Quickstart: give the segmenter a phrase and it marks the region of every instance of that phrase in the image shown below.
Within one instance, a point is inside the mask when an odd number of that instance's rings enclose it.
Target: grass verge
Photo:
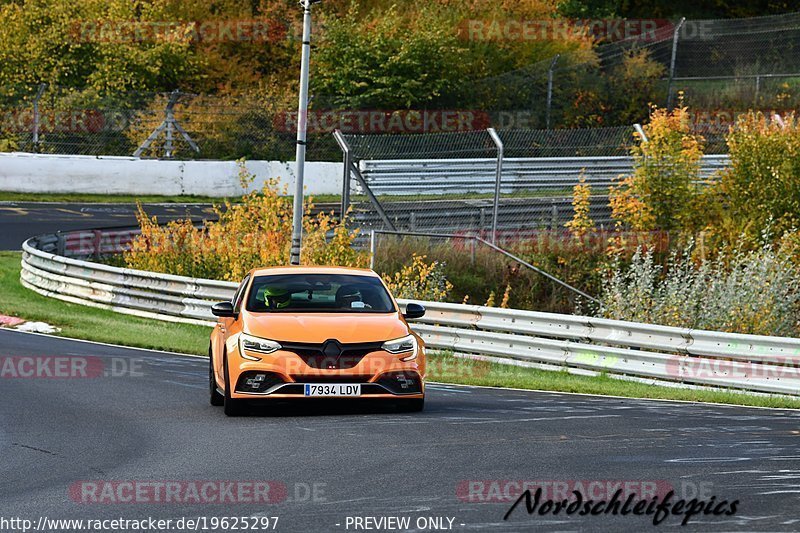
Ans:
[[[106,310],[65,302],[40,295],[22,286],[19,280],[21,256],[20,252],[0,252],[0,314],[15,316],[32,321],[41,321],[60,327],[63,336],[143,348],[166,350],[184,353],[207,354],[209,328],[195,325],[164,322],[125,315]]]
[[[19,282],[20,252],[0,252],[0,313],[48,323],[62,328],[60,335],[82,339],[137,347],[203,355],[207,353],[209,328],[199,326],[146,319],[64,302],[42,296],[23,287]],[[671,388],[620,380],[601,375],[595,377],[577,376],[572,374],[456,358],[449,353],[429,354],[429,380],[448,383],[606,395],[636,398],[666,399],[752,406],[800,409],[800,400],[779,397],[755,396],[736,392]]]
[[[429,357],[429,363],[433,368],[428,377],[431,381],[472,385],[553,391],[624,397],[674,400],[765,407],[800,409],[800,399],[795,399],[776,396],[759,396],[730,390],[688,389],[651,385],[646,383],[622,380],[604,375],[591,377],[570,374],[565,371],[552,371],[457,358],[449,354],[434,354]]]

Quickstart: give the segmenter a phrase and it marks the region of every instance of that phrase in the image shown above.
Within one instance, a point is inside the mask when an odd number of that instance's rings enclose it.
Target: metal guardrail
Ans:
[[[570,369],[579,369],[622,376],[788,395],[800,395],[800,339],[721,333],[586,317],[423,301],[428,313],[413,325],[431,348],[450,350],[462,354],[530,362]],[[21,279],[23,285],[41,294],[68,301],[151,318],[211,325],[213,318],[209,310],[213,302],[232,298],[236,283],[192,278],[121,268],[66,257],[39,249],[40,243],[49,250],[59,238],[37,237],[24,242]]]
[[[358,163],[361,173],[374,194],[379,195],[457,194],[477,193],[488,194],[495,192],[497,164],[497,158],[471,158],[467,159],[429,159],[363,160]],[[630,174],[633,169],[633,158],[626,156],[586,157],[522,158],[504,158],[500,193],[504,195],[521,193],[525,191],[567,190],[575,185],[580,175],[584,175],[596,192],[608,189],[620,175]],[[702,159],[700,175],[703,180],[712,179],[718,171],[728,166],[730,158],[726,155],[705,155]]]
[[[404,202],[395,201],[383,203],[383,210],[396,228],[412,231],[437,231],[490,230],[492,226],[494,208],[492,199],[478,199]],[[500,231],[543,228],[563,228],[565,223],[573,218],[572,196],[559,197],[529,198],[503,198],[500,202],[497,227]],[[609,227],[613,225],[608,196],[593,195],[590,199],[590,215],[595,224]],[[371,209],[362,210],[356,209],[351,217],[354,222],[364,228],[383,228],[381,217]]]

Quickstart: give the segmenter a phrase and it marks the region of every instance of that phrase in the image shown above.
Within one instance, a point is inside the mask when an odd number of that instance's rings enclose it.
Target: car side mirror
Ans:
[[[419,304],[415,303],[409,303],[406,307],[405,313],[403,315],[405,319],[415,319],[423,317],[425,315],[426,311],[425,307]]]
[[[232,318],[236,316],[232,302],[226,301],[224,302],[217,303],[212,306],[211,311],[214,316],[221,317],[228,317]]]

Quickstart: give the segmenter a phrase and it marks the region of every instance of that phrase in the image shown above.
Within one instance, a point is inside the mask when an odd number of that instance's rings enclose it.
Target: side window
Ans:
[[[235,295],[233,301],[233,305],[235,313],[239,313],[241,309],[244,294],[250,279],[250,277],[248,274],[242,282]]]

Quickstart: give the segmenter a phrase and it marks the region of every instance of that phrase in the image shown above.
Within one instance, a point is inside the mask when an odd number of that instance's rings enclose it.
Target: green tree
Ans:
[[[464,48],[452,29],[439,27],[431,22],[409,29],[409,19],[393,8],[373,22],[363,24],[357,29],[361,15],[354,7],[344,17],[326,20],[324,39],[314,58],[315,72],[312,78],[315,94],[328,106],[346,108],[407,108],[429,104],[447,94],[457,92],[464,83],[465,66],[462,56]]]

